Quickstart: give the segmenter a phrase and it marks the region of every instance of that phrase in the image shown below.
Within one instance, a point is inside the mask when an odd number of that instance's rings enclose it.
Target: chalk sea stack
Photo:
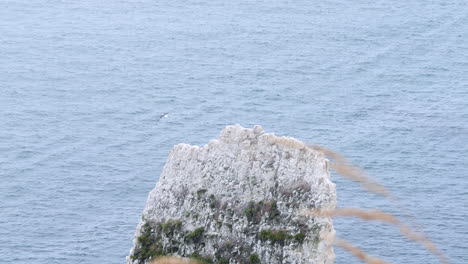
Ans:
[[[127,264],[137,264],[146,263],[158,256],[169,255],[195,258],[208,263],[251,264],[261,263],[272,264],[333,263],[334,257],[332,242],[334,231],[331,219],[306,217],[299,213],[304,209],[334,209],[336,204],[336,195],[335,186],[330,180],[327,160],[322,153],[311,148],[301,141],[264,132],[260,126],[249,129],[237,125],[224,128],[218,138],[201,147],[184,144],[176,145],[171,152],[158,182],[149,195],[141,220],[136,230],[133,247],[127,259]]]

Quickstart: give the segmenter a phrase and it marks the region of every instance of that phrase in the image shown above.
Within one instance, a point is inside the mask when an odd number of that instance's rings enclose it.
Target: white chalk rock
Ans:
[[[264,132],[259,125],[250,130],[237,125],[224,128],[218,140],[211,140],[208,145],[202,147],[179,144],[172,149],[156,187],[151,191],[139,225],[135,234],[134,245],[127,259],[128,264],[145,263],[159,255],[169,255],[204,258],[212,263],[253,264],[257,263],[272,264],[333,263],[334,259],[332,240],[334,233],[331,219],[323,218],[317,219],[299,215],[301,210],[307,208],[334,209],[336,204],[335,186],[330,180],[327,161],[323,154],[309,147],[303,142],[292,138],[275,136]]]

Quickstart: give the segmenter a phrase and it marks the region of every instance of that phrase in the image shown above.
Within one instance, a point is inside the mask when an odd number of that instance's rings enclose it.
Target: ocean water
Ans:
[[[248,127],[259,123],[267,131],[326,146],[343,154],[399,197],[398,203],[365,192],[356,184],[334,174],[340,207],[379,208],[404,217],[433,240],[453,263],[468,263],[468,2],[461,0],[355,1],[333,0],[320,1],[288,0],[209,1],[91,0],[2,0],[0,4],[0,257],[2,263],[69,264],[82,263],[122,263],[132,245],[132,239],[149,191],[154,187],[171,146],[182,142],[201,145],[216,137],[224,126],[237,123]],[[334,220],[338,236],[350,240],[371,254],[395,263],[439,263],[423,247],[402,237],[394,227],[346,217]],[[360,263],[351,254],[336,248],[336,263]],[[169,111],[169,116],[157,123],[158,116]]]

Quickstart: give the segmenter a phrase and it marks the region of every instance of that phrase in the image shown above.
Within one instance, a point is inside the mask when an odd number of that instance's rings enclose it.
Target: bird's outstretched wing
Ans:
[[[158,122],[162,119],[168,116],[168,112],[161,114],[158,120],[156,121]]]

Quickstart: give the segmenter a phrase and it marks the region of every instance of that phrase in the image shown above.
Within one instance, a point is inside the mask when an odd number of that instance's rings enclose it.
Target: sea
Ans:
[[[261,125],[267,131],[327,147],[342,154],[376,181],[386,186],[397,199],[392,200],[366,191],[358,184],[332,172],[331,177],[336,184],[339,208],[377,209],[392,213],[434,242],[451,263],[468,263],[468,2],[464,0],[358,0],[354,1],[336,0],[311,1],[299,0],[177,0],[0,0],[0,263],[46,264],[125,263],[149,191],[156,185],[170,149],[178,143],[201,145],[218,136],[223,126],[235,124],[250,127]],[[421,245],[404,237],[395,226],[349,217],[334,219],[337,236],[349,241],[369,254],[392,263],[418,264],[441,262]],[[336,264],[362,263],[350,253],[335,247]],[[170,113],[158,122],[160,114]]]

